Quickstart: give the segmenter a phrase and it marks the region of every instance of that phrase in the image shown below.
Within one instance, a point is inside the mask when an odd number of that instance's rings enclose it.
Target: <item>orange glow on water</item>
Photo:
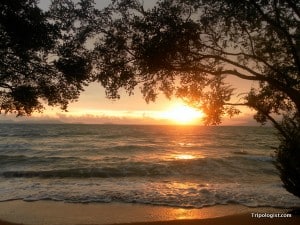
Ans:
[[[179,154],[175,156],[176,159],[187,160],[193,159],[197,158],[193,155],[187,154]]]

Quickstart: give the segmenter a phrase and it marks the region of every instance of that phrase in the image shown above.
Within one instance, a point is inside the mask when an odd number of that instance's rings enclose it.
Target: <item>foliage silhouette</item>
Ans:
[[[271,121],[280,134],[281,143],[276,152],[276,165],[287,190],[299,197],[300,163],[299,154],[300,108],[300,2],[295,0],[272,0],[268,1],[248,0],[241,1],[229,0],[159,0],[154,8],[145,9],[141,0],[112,0],[111,4],[102,10],[95,9],[92,0],[82,0],[77,3],[67,0],[53,0],[49,11],[45,12],[38,8],[37,0],[1,0],[0,5],[0,96],[1,112],[15,112],[19,115],[30,115],[34,110],[41,111],[44,104],[59,106],[65,111],[69,102],[77,99],[84,86],[93,81],[98,81],[105,87],[107,98],[120,98],[119,90],[123,88],[131,95],[138,86],[146,101],[155,101],[159,93],[164,93],[167,97],[178,96],[191,105],[201,109],[206,114],[205,123],[214,125],[219,124],[225,115],[232,116],[240,112],[238,106],[250,107],[256,111],[255,119],[262,124]],[[228,82],[230,76],[251,82],[253,87],[246,93],[238,93]]]
[[[38,0],[4,0],[0,2],[0,58],[0,111],[6,113],[13,112],[19,115],[29,115],[34,111],[41,111],[44,107],[44,103],[53,106],[59,106],[65,111],[69,102],[77,99],[84,86],[89,82],[92,69],[90,61],[90,53],[83,45],[82,39],[84,39],[87,33],[82,30],[84,24],[87,18],[91,15],[92,7],[91,2],[88,1],[80,2],[76,5],[70,1],[53,1],[52,8],[47,12],[42,11],[37,4]]]
[[[248,106],[257,112],[254,118],[263,125],[270,120],[279,132],[281,143],[276,152],[276,165],[281,174],[281,178],[287,190],[299,197],[300,183],[300,145],[299,141],[300,123],[300,2],[295,0],[277,0],[265,1],[247,0],[243,1],[225,0],[216,1],[212,0],[159,0],[154,8],[145,9],[141,1],[133,0],[113,0],[111,5],[102,11],[101,26],[97,32],[102,34],[95,44],[94,54],[98,55],[96,64],[98,69],[96,77],[106,89],[108,97],[115,98],[119,97],[118,89],[125,88],[130,95],[136,86],[140,86],[144,97],[146,101],[154,101],[159,93],[163,93],[168,97],[175,95],[183,99],[190,104],[203,110],[206,115],[205,122],[213,125],[221,123],[222,118],[225,114],[232,116],[240,112],[238,106]],[[238,93],[228,82],[230,76],[251,82],[253,87],[246,93]]]

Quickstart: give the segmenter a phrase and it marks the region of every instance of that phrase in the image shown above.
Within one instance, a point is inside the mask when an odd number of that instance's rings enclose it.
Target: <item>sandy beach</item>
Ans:
[[[0,202],[0,225],[11,225],[15,224],[36,225],[77,225],[81,224],[92,225],[124,224],[141,225],[145,224],[160,225],[195,225],[221,225],[225,224],[236,225],[241,224],[245,225],[260,224],[280,225],[285,224],[287,225],[300,224],[300,217],[294,216],[287,218],[277,218],[276,215],[286,215],[287,209],[263,208],[250,208],[237,205],[230,205],[207,207],[199,209],[189,209],[135,204],[113,203],[106,204],[100,203],[79,204],[48,201],[29,202],[19,201]],[[265,213],[275,218],[265,218]],[[254,217],[254,215],[262,215],[262,218]]]
[[[164,221],[152,222],[150,222],[130,223],[118,224],[119,225],[144,225],[148,224],[155,225],[228,225],[241,225],[239,224],[248,225],[264,224],[267,225],[283,225],[281,224],[290,225],[298,225],[300,221],[299,216],[298,218],[280,219],[258,219],[256,220],[252,218],[249,218],[249,215],[241,214],[242,215],[237,215],[214,218],[206,219],[183,220]],[[23,225],[21,224],[12,223],[4,221],[0,221],[0,225]]]

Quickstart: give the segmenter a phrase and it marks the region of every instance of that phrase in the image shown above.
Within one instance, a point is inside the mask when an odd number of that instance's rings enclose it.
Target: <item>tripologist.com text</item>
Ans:
[[[291,218],[292,216],[291,214],[285,213],[251,213],[251,217],[254,218]]]

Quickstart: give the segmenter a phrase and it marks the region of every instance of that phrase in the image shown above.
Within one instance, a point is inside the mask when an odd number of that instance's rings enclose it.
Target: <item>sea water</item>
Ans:
[[[288,192],[283,188],[277,171],[274,165],[274,149],[278,144],[274,129],[270,127],[215,127],[193,126],[152,126],[130,125],[87,125],[65,124],[54,125],[24,124],[1,124],[0,129],[0,201],[19,200],[32,201],[47,200],[82,203],[98,202],[107,203],[114,202],[147,204],[194,208],[224,204],[237,204],[253,207],[267,206],[278,207],[292,207],[300,204],[300,200]]]

